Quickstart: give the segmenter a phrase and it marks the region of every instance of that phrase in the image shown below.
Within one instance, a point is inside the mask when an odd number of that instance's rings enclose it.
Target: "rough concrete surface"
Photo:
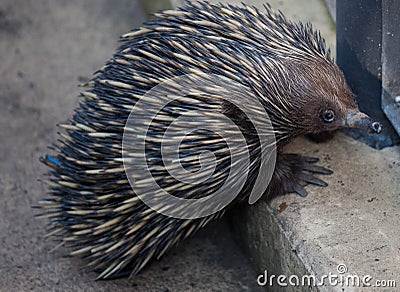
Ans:
[[[349,287],[320,287],[320,291],[398,291],[400,282],[400,147],[393,147],[382,150],[375,150],[338,132],[334,139],[325,144],[316,144],[303,139],[298,139],[287,147],[286,151],[320,158],[319,164],[333,170],[335,174],[322,177],[330,185],[326,188],[308,186],[309,195],[305,199],[295,195],[288,195],[275,199],[269,204],[262,201],[251,207],[246,207],[236,211],[238,215],[234,216],[235,225],[240,238],[244,241],[243,245],[251,255],[257,267],[257,272],[261,273],[266,270],[275,275],[284,274],[289,276],[295,274],[300,276],[310,274],[319,277],[332,273],[338,275],[337,266],[344,264],[348,271],[345,275],[372,276],[371,285],[377,280],[395,280],[398,287],[385,289]],[[300,287],[289,287],[294,291],[298,291]]]
[[[96,274],[80,270],[82,262],[74,258],[62,258],[67,251],[61,248],[50,254],[49,251],[58,244],[50,239],[45,239],[47,220],[35,219],[35,211],[30,207],[46,196],[46,188],[37,180],[48,170],[37,160],[48,151],[46,147],[56,140],[56,123],[63,122],[70,117],[78,101],[79,84],[89,79],[94,71],[101,67],[113,53],[117,43],[118,36],[139,25],[144,19],[144,15],[137,1],[121,0],[87,0],[83,1],[43,0],[2,0],[0,4],[0,152],[0,259],[0,291],[135,291],[244,290],[257,290],[254,272],[246,259],[235,244],[224,221],[216,222],[189,240],[179,245],[160,261],[152,264],[133,280],[123,279],[111,281],[94,281]]]

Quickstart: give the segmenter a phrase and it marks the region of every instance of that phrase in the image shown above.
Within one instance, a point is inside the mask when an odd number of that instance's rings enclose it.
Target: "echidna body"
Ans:
[[[380,132],[380,124],[372,121],[364,114],[360,113],[342,73],[332,60],[322,38],[312,30],[311,25],[293,24],[281,14],[275,14],[268,5],[263,12],[249,6],[214,5],[203,2],[189,2],[180,9],[156,13],[154,18],[142,27],[122,36],[123,43],[114,55],[88,85],[88,90],[82,93],[84,98],[70,122],[60,126],[66,130],[61,135],[61,142],[56,146],[57,152],[54,156],[46,156],[42,161],[52,168],[50,183],[51,197],[40,202],[44,216],[51,218],[50,231],[67,246],[72,248],[71,255],[87,258],[89,268],[100,272],[99,279],[106,279],[129,273],[136,274],[151,260],[161,256],[174,245],[211,221],[223,215],[224,210],[208,216],[196,219],[179,219],[166,216],[151,209],[138,198],[128,182],[122,160],[122,141],[125,124],[134,105],[143,95],[159,83],[177,76],[200,73],[221,75],[245,86],[259,99],[270,118],[274,129],[278,151],[275,170],[265,196],[271,197],[291,192],[307,195],[304,186],[309,183],[325,186],[324,182],[314,177],[312,173],[329,174],[328,170],[313,164],[316,160],[292,154],[283,154],[279,150],[297,135],[330,131],[343,127],[358,127],[374,132]],[[247,129],[245,118],[234,114],[237,122]],[[237,109],[221,107],[221,111],[229,112]],[[242,195],[246,196],[248,190],[245,186]]]

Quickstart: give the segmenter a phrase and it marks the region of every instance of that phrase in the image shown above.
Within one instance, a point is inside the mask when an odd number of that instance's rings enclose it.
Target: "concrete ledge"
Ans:
[[[234,232],[238,241],[250,257],[258,274],[257,281],[268,283],[268,277],[264,274],[271,275],[297,275],[298,277],[309,274],[309,270],[303,262],[301,257],[297,253],[295,239],[285,232],[286,228],[280,223],[275,211],[266,202],[262,201],[253,206],[246,206],[234,211],[231,218]],[[268,284],[264,285],[270,290],[279,290],[275,279],[272,287]],[[298,291],[299,287],[286,287],[285,291]],[[310,291],[317,291],[313,289]]]
[[[346,265],[348,272],[343,275],[370,275],[372,284],[377,280],[394,280],[400,285],[400,269],[399,262],[400,254],[399,231],[400,221],[400,146],[377,151],[339,132],[335,139],[325,144],[315,144],[304,139],[297,140],[286,149],[290,152],[302,153],[309,156],[315,156],[321,159],[320,164],[333,170],[333,175],[323,177],[329,184],[328,188],[308,187],[309,196],[304,199],[294,195],[288,195],[274,200],[268,204],[262,200],[253,206],[246,206],[236,211],[232,218],[234,228],[237,237],[248,252],[257,268],[257,273],[263,273],[267,269],[269,274],[280,275],[314,275],[319,278],[330,273],[340,275],[337,270],[338,265]],[[351,291],[357,288],[336,286],[319,287],[319,291]],[[277,211],[286,204],[287,208],[282,212]],[[291,287],[293,291],[299,291],[299,287]],[[280,290],[275,286],[270,291]]]

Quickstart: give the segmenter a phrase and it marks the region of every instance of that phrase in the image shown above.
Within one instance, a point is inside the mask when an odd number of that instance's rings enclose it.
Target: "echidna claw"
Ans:
[[[303,169],[313,173],[328,175],[332,174],[333,172],[333,171],[324,167],[322,167],[317,165],[309,164],[305,164],[303,168]]]
[[[313,184],[318,186],[325,187],[329,185],[324,181],[312,175],[303,173],[299,175],[299,178],[306,182],[310,184]]]
[[[319,161],[319,158],[315,157],[301,156],[304,162],[309,163],[315,163]]]
[[[304,198],[305,196],[306,198],[308,194],[307,192],[300,184],[296,184],[295,186],[294,184],[294,188],[293,191],[299,195]]]

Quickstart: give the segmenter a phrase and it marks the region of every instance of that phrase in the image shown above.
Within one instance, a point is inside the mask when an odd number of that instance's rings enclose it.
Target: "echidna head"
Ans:
[[[292,105],[291,119],[299,130],[305,133],[310,133],[314,134],[327,131],[332,131],[343,127],[359,128],[372,133],[381,133],[381,124],[374,121],[365,114],[360,112],[354,97],[353,93],[347,84],[344,75],[337,65],[330,60],[324,59],[319,59],[305,62],[301,60],[287,61],[288,71],[290,83],[288,92],[290,104]]]

